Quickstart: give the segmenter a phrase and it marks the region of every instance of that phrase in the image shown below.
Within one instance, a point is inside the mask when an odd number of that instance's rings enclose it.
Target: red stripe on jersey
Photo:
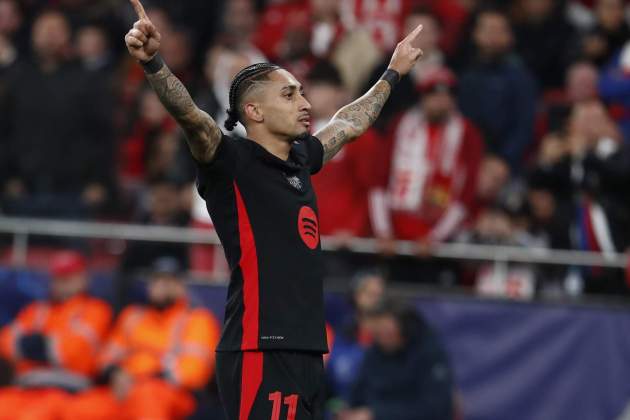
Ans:
[[[255,241],[248,214],[240,192],[235,181],[234,183],[234,189],[236,197],[241,256],[239,263],[243,278],[243,299],[244,311],[242,321],[242,326],[243,332],[241,346],[241,350],[258,350],[259,317],[259,280],[257,256]]]
[[[255,351],[247,351],[243,353],[241,387],[241,394],[239,414],[239,420],[248,420],[255,400],[263,378],[263,353]]]

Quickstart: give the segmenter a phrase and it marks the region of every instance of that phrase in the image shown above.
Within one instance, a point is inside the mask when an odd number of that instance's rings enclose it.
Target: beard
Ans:
[[[170,297],[157,301],[151,301],[149,302],[149,306],[159,311],[163,311],[168,309],[173,306],[176,302],[177,299]]]

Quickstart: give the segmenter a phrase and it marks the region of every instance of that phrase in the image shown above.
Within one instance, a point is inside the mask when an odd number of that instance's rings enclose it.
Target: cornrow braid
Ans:
[[[271,72],[280,69],[280,66],[270,63],[257,63],[244,68],[236,74],[231,84],[229,94],[229,109],[226,110],[228,117],[224,124],[225,128],[229,131],[232,131],[240,119],[240,114],[239,105],[242,95],[256,82],[264,79]]]

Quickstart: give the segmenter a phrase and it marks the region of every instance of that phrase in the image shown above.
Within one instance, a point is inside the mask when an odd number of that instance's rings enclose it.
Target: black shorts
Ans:
[[[248,351],[244,352],[216,352],[216,370],[219,392],[228,420],[323,420],[324,390],[324,371],[322,354],[318,353],[287,351]]]

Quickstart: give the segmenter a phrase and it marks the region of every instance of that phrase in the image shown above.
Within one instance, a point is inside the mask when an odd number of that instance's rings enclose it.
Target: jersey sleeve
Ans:
[[[308,136],[304,142],[306,147],[308,162],[310,169],[311,175],[317,174],[321,169],[323,165],[324,148],[320,140],[313,136]]]
[[[233,178],[238,159],[238,140],[235,140],[228,136],[223,134],[222,138],[215,155],[211,161],[206,163],[200,162],[196,162],[197,168],[197,188],[200,195],[205,198],[204,193],[206,189],[213,182],[219,179]]]

